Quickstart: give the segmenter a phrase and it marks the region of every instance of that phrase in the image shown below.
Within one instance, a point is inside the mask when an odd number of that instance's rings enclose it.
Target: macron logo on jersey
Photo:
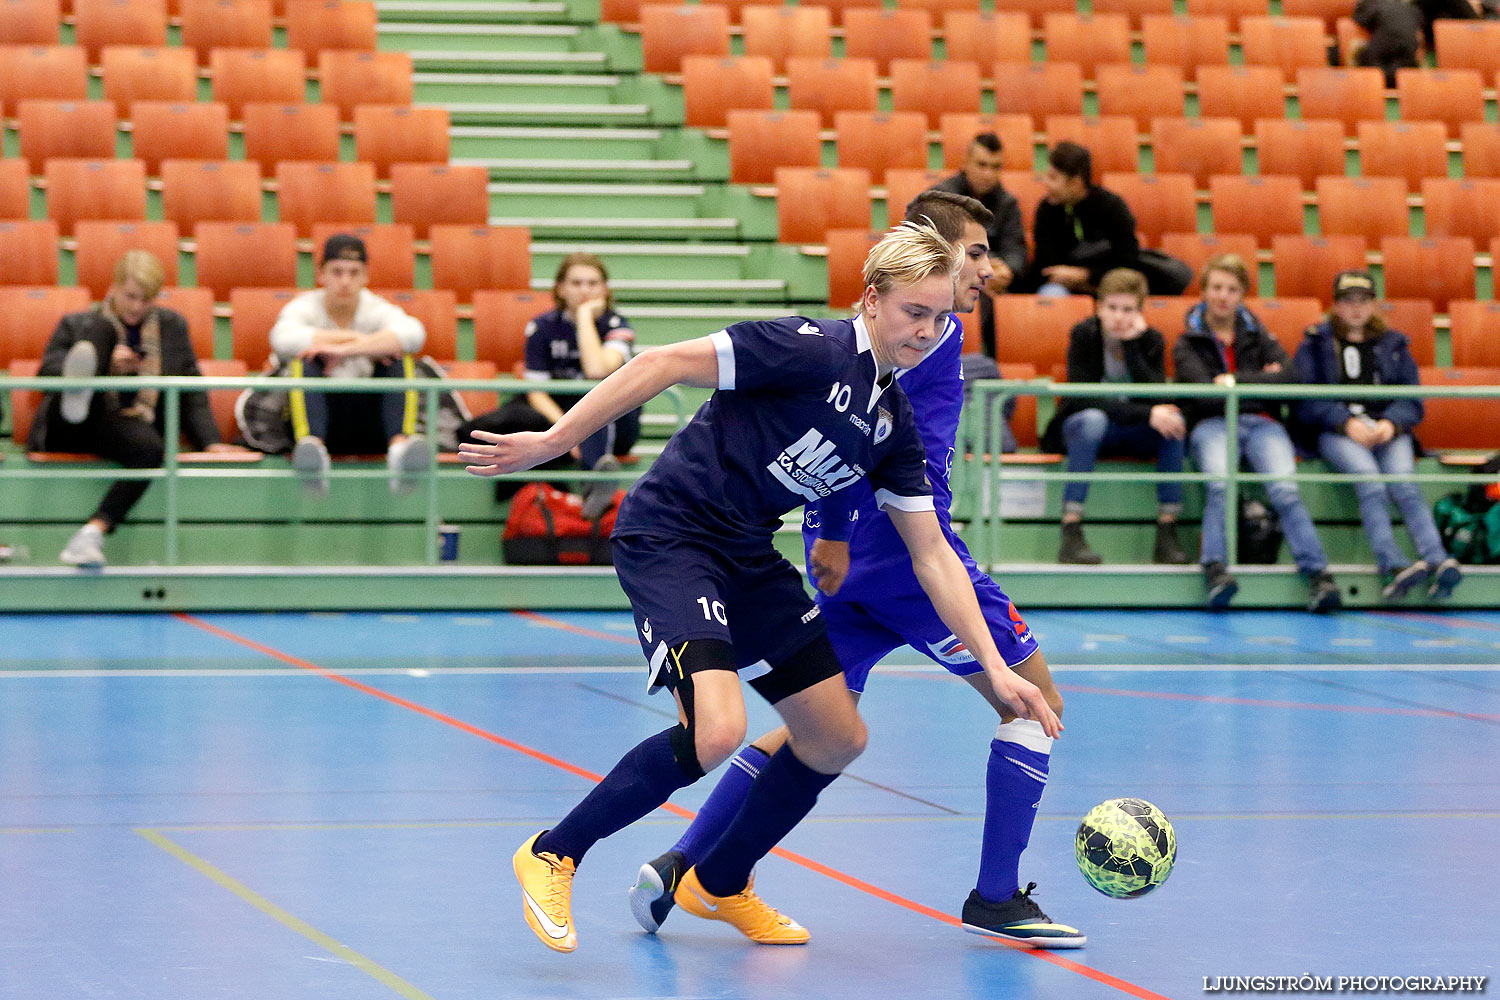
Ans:
[[[834,450],[835,442],[825,439],[817,429],[810,428],[798,441],[785,449],[767,468],[770,473],[793,493],[815,502],[829,496],[852,483],[865,473],[857,465],[852,467],[842,461]]]

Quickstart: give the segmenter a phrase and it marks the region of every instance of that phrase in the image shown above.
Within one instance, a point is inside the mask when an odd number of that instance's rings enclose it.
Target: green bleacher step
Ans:
[[[377,0],[375,5],[382,28],[388,28],[391,23],[424,22],[455,22],[470,25],[497,23],[566,23],[573,20],[567,3],[562,0],[446,0]]]
[[[496,73],[418,72],[414,74],[414,102],[424,104],[510,104],[537,103],[574,105],[611,104],[621,87],[622,77],[611,74]]]
[[[616,279],[612,277],[609,285],[613,291],[640,301],[761,301],[786,302],[787,282],[777,279]],[[554,286],[551,278],[537,278],[532,281],[533,290],[549,291]]]
[[[484,166],[492,180],[552,179],[571,179],[580,181],[631,180],[672,180],[689,181],[697,179],[694,161],[684,159],[659,160],[653,159],[625,160],[474,157],[451,157],[452,164]]]
[[[416,24],[385,23],[380,26],[377,41],[378,49],[412,52],[415,61],[417,53],[450,54],[452,58],[465,58],[469,53],[508,50],[543,52],[568,52],[597,48],[580,44],[590,33],[578,25],[556,24],[477,25],[420,23]]]
[[[740,221],[734,218],[578,217],[523,215],[491,215],[488,224],[496,226],[525,226],[537,237],[579,240],[601,238],[661,237],[674,236],[686,239],[740,240]]]
[[[608,58],[605,53],[593,51],[565,52],[513,50],[485,52],[465,52],[459,53],[443,50],[410,50],[416,72],[462,71],[500,71],[559,72],[600,71],[608,69]]]
[[[812,318],[835,316],[826,306],[816,307],[801,305],[792,310],[787,307],[743,306],[709,308],[677,305],[638,305],[621,303],[620,311],[634,322],[639,336],[645,329],[650,335],[638,337],[638,342],[644,346],[673,343],[714,333],[731,323],[744,320],[781,318],[792,312]]]
[[[491,213],[495,215],[511,215],[534,211],[547,215],[589,218],[599,215],[619,217],[630,216],[691,218],[699,215],[698,208],[707,191],[705,186],[697,184],[600,184],[529,182],[492,182],[488,185]]]
[[[751,248],[743,245],[694,243],[677,241],[653,242],[555,242],[534,240],[531,244],[532,269],[537,282],[545,281],[547,289],[559,264],[566,255],[576,252],[594,253],[605,260],[616,297],[632,301],[636,296],[627,293],[621,281],[636,279],[683,279],[723,281],[737,281],[750,276],[746,269],[751,256]]]
[[[534,179],[618,180],[671,179],[724,182],[728,177],[728,155],[723,143],[715,144],[698,130],[606,126],[576,127],[538,125],[495,126],[457,125],[450,127],[451,157],[455,162],[509,162],[505,169],[509,179],[527,179],[539,167],[569,170],[565,178],[548,173]],[[644,170],[643,164],[670,164],[672,169],[652,167]],[[682,171],[681,177],[672,177],[672,171]]]
[[[576,126],[590,124],[613,125],[649,124],[651,120],[651,107],[645,104],[565,104],[446,102],[441,105],[449,111],[451,120],[456,124],[497,125],[532,123],[563,123]]]

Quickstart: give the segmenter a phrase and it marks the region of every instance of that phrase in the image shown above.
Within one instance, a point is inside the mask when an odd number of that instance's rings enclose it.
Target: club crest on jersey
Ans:
[[[976,657],[969,651],[964,643],[955,635],[951,634],[938,642],[928,643],[928,647],[932,654],[937,660],[946,665],[956,665],[976,662]]]
[[[816,428],[810,428],[799,440],[783,450],[767,468],[772,475],[792,492],[809,500],[818,501],[849,485],[865,474],[858,465],[847,465],[834,450],[835,442],[824,438]]]
[[[876,445],[882,442],[891,434],[893,428],[893,415],[886,409],[881,406],[878,410],[878,414],[873,441]]]

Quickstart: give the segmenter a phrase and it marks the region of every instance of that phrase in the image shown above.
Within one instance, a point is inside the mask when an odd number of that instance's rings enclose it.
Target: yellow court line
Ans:
[[[278,906],[202,858],[194,854],[152,829],[137,828],[134,832],[196,870],[265,914],[362,971],[408,1000],[434,1000],[431,996],[393,973],[330,937]]]

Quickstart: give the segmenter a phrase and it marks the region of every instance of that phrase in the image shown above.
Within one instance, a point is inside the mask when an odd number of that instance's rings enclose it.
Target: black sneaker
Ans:
[[[1459,561],[1452,557],[1447,557],[1436,569],[1428,593],[1429,598],[1442,600],[1449,598],[1453,591],[1462,580],[1462,574]]]
[[[1226,566],[1219,562],[1210,562],[1203,565],[1203,570],[1207,595],[1207,602],[1210,609],[1219,610],[1227,608],[1238,591],[1238,582],[1227,570]]]
[[[1427,562],[1419,560],[1393,574],[1384,586],[1381,593],[1382,599],[1389,601],[1395,601],[1404,598],[1410,591],[1424,583],[1431,573],[1431,568]]]
[[[1029,895],[1037,886],[1030,882],[1025,889],[1019,889],[1007,900],[997,903],[987,901],[974,889],[962,907],[962,925],[964,930],[974,934],[996,937],[1042,949],[1070,949],[1084,947],[1087,937],[1075,928],[1052,922]]]
[[[1156,534],[1154,546],[1153,561],[1158,564],[1175,565],[1186,565],[1189,559],[1178,538],[1176,521],[1158,521],[1156,529]]]
[[[1332,575],[1325,570],[1310,576],[1308,581],[1309,593],[1308,611],[1316,613],[1326,613],[1339,609],[1342,605],[1341,593]]]
[[[675,905],[674,893],[687,867],[684,855],[677,851],[670,851],[641,867],[636,882],[629,891],[630,906],[635,919],[646,932],[655,934]]]

